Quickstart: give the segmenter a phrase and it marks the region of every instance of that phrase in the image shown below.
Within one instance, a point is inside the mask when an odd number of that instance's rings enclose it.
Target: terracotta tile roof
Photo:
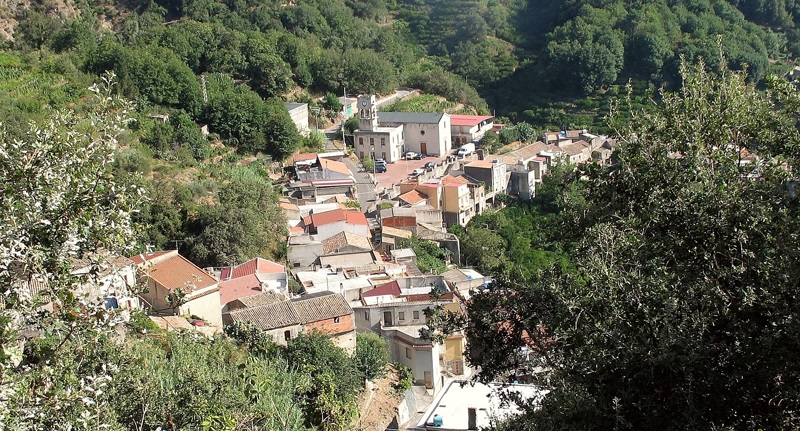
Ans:
[[[301,323],[308,323],[315,322],[336,317],[348,315],[352,313],[352,309],[342,295],[331,292],[323,292],[316,294],[303,296],[297,299],[290,300]]]
[[[469,182],[465,177],[464,179],[461,175],[455,177],[449,174],[443,177],[442,178],[442,184],[447,186],[449,185],[456,184],[460,185],[461,184],[468,184]]]
[[[233,322],[241,321],[244,322],[249,322],[259,329],[268,330],[290,326],[299,324],[299,319],[295,310],[290,301],[283,301],[262,306],[232,311],[228,314]]]
[[[342,231],[322,241],[323,249],[323,254],[326,255],[335,252],[344,247],[349,245],[355,247],[365,250],[372,250],[370,239],[366,237],[348,232]]]
[[[159,251],[155,252],[136,255],[130,258],[135,264],[139,265],[147,261],[155,260],[156,259],[167,254],[174,252],[176,250],[165,250],[163,251]]]
[[[244,297],[239,299],[239,302],[244,306],[248,308],[252,308],[272,304],[283,301],[286,299],[283,295],[273,291],[268,291],[256,295]]]
[[[234,321],[244,321],[253,323],[258,329],[268,330],[301,324],[305,324],[352,314],[352,310],[346,300],[341,295],[331,292],[322,292],[317,294],[306,295],[299,298],[230,312],[229,316]]]
[[[429,198],[428,196],[422,193],[417,190],[412,190],[399,196],[398,198],[403,201],[411,205],[421,202]]]
[[[491,116],[463,115],[455,114],[451,114],[451,124],[454,126],[474,126],[479,124],[484,121],[494,118]]]
[[[322,168],[325,169],[343,174],[349,176],[352,174],[346,164],[337,161],[326,159],[320,159],[319,161]]]
[[[176,252],[174,249],[170,251],[150,253],[151,254],[134,256],[131,260],[135,262],[140,261],[144,258],[143,262],[138,264],[139,268],[154,281],[170,291],[179,288],[189,292],[200,290],[217,284],[217,280],[213,277]],[[160,260],[156,257],[163,257],[171,252],[175,254]]]
[[[548,149],[548,145],[538,141],[529,145],[505,154],[504,156],[511,157],[517,160],[522,159],[526,161],[536,156],[539,152],[544,151]]]
[[[333,223],[344,220],[347,224],[361,225],[368,226],[365,214],[358,211],[346,211],[339,209],[328,211],[318,213],[314,213],[303,219],[306,226],[313,226],[317,227]]]
[[[357,211],[346,211],[345,213],[346,219],[346,223],[351,224],[369,226],[368,222],[364,213]]]
[[[257,277],[253,274],[236,278],[225,281],[219,282],[220,292],[220,301],[223,305],[235,300],[250,296],[257,295],[262,293],[261,284]]]
[[[317,154],[315,153],[300,153],[302,154],[297,154],[293,155],[293,162],[297,162],[311,160],[316,160],[317,158]]]
[[[284,266],[269,260],[261,258],[255,258],[232,268],[231,277],[220,277],[224,279],[241,277],[252,274],[277,273],[285,273],[286,270]]]
[[[493,168],[497,165],[496,164],[486,160],[478,160],[480,161],[475,161],[464,166],[467,166],[465,167],[482,168],[489,168],[489,169]]]

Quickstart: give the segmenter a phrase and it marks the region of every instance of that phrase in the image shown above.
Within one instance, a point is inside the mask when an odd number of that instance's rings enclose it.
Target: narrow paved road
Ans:
[[[343,158],[342,160],[351,172],[356,182],[357,198],[363,212],[368,212],[376,209],[376,188],[371,173],[362,172],[361,165],[348,158]],[[339,151],[342,149],[333,144],[333,141],[337,136],[338,126],[333,126],[325,130],[326,142],[326,151]]]

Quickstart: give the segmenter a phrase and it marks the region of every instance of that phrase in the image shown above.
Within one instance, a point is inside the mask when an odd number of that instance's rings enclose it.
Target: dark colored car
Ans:
[[[385,164],[380,164],[376,163],[374,167],[376,173],[385,173],[387,170],[387,168]]]
[[[427,162],[426,164],[425,162],[424,168],[428,171],[430,171],[434,169],[437,165],[435,162]]]

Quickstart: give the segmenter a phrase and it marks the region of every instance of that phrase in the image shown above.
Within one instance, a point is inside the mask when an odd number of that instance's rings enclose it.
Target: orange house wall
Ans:
[[[354,330],[353,314],[341,316],[340,317],[339,323],[335,323],[333,318],[305,324],[305,331],[308,332],[318,331],[325,334],[335,334]]]

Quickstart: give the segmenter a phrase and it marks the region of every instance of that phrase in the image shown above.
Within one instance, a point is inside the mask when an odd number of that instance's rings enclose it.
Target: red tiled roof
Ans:
[[[398,198],[412,205],[423,201],[429,198],[424,194],[416,190],[412,190],[399,196]]]
[[[368,222],[364,213],[356,211],[345,211],[347,224],[352,224],[368,226]]]
[[[319,213],[314,213],[309,216],[310,221],[309,225],[312,225],[317,227],[333,223],[344,220],[346,220],[345,212],[340,209],[336,209],[338,210],[327,211]]]
[[[484,160],[480,160],[478,161],[474,161],[466,165],[466,166],[470,167],[483,168],[492,168],[497,165],[496,164],[489,161]]]
[[[492,116],[463,115],[455,114],[450,116],[451,120],[451,124],[454,126],[472,126],[477,125],[486,120],[492,119]]]
[[[295,163],[297,162],[317,159],[317,154],[315,153],[302,153],[300,154],[296,154],[293,156],[293,160]]]
[[[284,266],[269,260],[261,258],[254,258],[233,268],[232,278],[244,277],[244,276],[252,274],[277,273],[283,273],[286,271]]]
[[[320,164],[323,169],[325,169],[336,172],[341,173],[345,175],[352,175],[346,164],[340,162],[327,159],[320,159]]]
[[[220,302],[224,305],[234,300],[255,295],[261,294],[262,292],[258,278],[253,274],[242,277],[235,278],[225,281],[219,282],[220,292]]]
[[[177,255],[153,262],[155,257],[174,252],[174,251],[159,252],[147,254],[142,261],[142,255],[131,258],[134,262],[138,261],[137,265],[154,281],[170,291],[179,288],[189,292],[200,290],[217,284],[217,280],[182,256]],[[144,262],[152,262],[149,264]]]
[[[167,250],[163,251],[159,251],[155,252],[136,255],[130,258],[137,266],[143,263],[157,258],[167,254],[173,252],[173,250]]]
[[[304,219],[304,223],[308,226],[312,225],[317,227],[333,223],[344,220],[346,223],[351,224],[363,225],[368,226],[368,223],[364,214],[358,211],[346,211],[339,209],[318,213],[314,213]]]
[[[369,291],[362,293],[361,298],[387,295],[398,296],[401,294],[401,290],[397,281],[394,281],[381,285]]]

